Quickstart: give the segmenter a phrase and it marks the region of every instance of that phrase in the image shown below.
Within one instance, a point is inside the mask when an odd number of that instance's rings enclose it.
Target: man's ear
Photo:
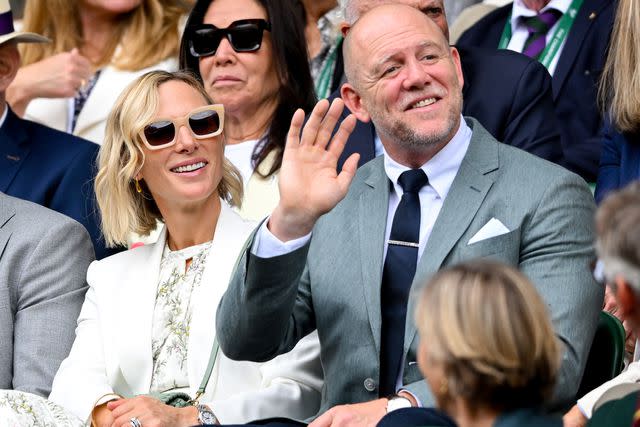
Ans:
[[[363,106],[361,98],[354,87],[348,83],[344,83],[341,88],[341,97],[344,102],[346,107],[353,113],[356,118],[362,122],[370,122],[370,115]]]
[[[0,45],[0,93],[5,93],[8,87],[14,79],[20,65],[20,57],[16,44],[11,42],[8,42],[3,45]]]
[[[461,62],[460,58],[459,53],[455,47],[451,47],[451,52],[452,60],[453,60],[460,87],[461,88],[463,88],[464,84],[464,78],[461,67]]]
[[[617,275],[614,279],[615,285],[615,295],[619,306],[620,312],[625,320],[629,320],[635,325],[640,325],[640,302],[632,286],[621,275]]]

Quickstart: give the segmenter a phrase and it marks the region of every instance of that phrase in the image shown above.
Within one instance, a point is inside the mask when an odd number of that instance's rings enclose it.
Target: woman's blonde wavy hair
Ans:
[[[152,121],[159,104],[158,88],[164,83],[170,81],[181,81],[197,90],[208,104],[213,102],[199,82],[190,73],[180,72],[153,71],[143,75],[134,81],[121,93],[109,115],[106,126],[105,140],[98,153],[98,171],[95,181],[95,192],[101,215],[102,229],[107,246],[126,245],[129,234],[133,232],[142,235],[147,235],[155,229],[157,221],[163,219],[157,205],[145,183],[141,180],[142,193],[137,192],[135,179],[145,160],[140,133],[145,126]],[[242,182],[239,171],[224,157],[222,178],[218,186],[218,195],[232,206],[240,206],[242,199]]]
[[[640,3],[636,0],[619,0],[607,58],[601,78],[601,83],[599,89],[599,101],[602,109],[608,113],[615,128],[621,132],[632,132],[640,130]]]
[[[180,21],[190,11],[194,0],[143,0],[140,5],[120,18],[102,57],[94,65],[98,67],[110,64],[122,70],[136,71],[151,66],[170,57],[177,57],[181,34]],[[53,43],[24,43],[19,45],[23,65],[29,65],[53,55],[81,47],[84,39],[78,8],[77,1],[65,0],[30,0],[25,4],[24,19],[24,30],[41,34],[50,38]],[[120,44],[123,48],[117,49]]]
[[[483,408],[501,412],[543,404],[550,398],[560,364],[560,349],[544,303],[532,284],[517,270],[499,263],[487,261],[471,261],[440,272],[426,285],[421,294],[415,316],[426,361],[443,370],[446,382],[434,391],[440,407],[446,408],[456,396],[462,398],[473,412]]]

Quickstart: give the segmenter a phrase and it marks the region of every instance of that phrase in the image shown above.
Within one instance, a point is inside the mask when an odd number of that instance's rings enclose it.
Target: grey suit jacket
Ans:
[[[268,259],[259,258],[246,250],[218,311],[218,333],[222,350],[232,359],[267,360],[290,349],[303,336],[317,327],[320,339],[325,382],[321,412],[337,404],[367,401],[378,397],[379,359],[381,318],[380,301],[384,240],[389,192],[389,182],[380,157],[360,168],[344,200],[316,223],[310,244],[292,253]],[[440,268],[477,257],[490,257],[520,268],[533,282],[547,303],[557,335],[566,348],[554,403],[568,402],[574,397],[582,374],[603,300],[603,290],[596,285],[588,267],[594,256],[592,245],[594,202],[588,187],[581,178],[558,166],[495,140],[473,119],[466,119],[473,132],[470,145],[438,217],[417,268],[412,290],[420,289],[429,277]],[[405,330],[404,388],[416,394],[424,406],[433,405],[433,398],[416,365],[417,336],[412,314],[415,302],[411,298]],[[493,217],[501,221],[511,232],[469,245],[468,241]]]
[[[86,271],[94,256],[93,246],[86,230],[81,224],[63,215],[36,204],[11,197],[0,192],[0,389],[12,389],[26,391],[47,397],[50,391],[53,378],[61,362],[68,354],[74,339],[75,324],[86,292]]]

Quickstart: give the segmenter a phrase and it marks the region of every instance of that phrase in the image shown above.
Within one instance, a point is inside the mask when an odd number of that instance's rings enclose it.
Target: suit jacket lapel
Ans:
[[[0,128],[0,172],[0,192],[6,192],[17,173],[30,151],[30,146],[27,142],[28,136],[25,130],[20,123],[20,119],[9,109],[5,122]]]
[[[118,325],[114,333],[119,335],[119,358],[121,371],[125,380],[134,394],[141,394],[148,393],[151,384],[152,366],[152,327],[153,313],[155,305],[160,263],[166,239],[166,231],[163,229],[158,240],[153,246],[136,249],[138,256],[132,260],[129,276],[118,285],[119,289],[115,294],[113,308]]]
[[[364,189],[360,195],[358,208],[359,222],[358,236],[360,251],[360,260],[362,275],[362,282],[370,324],[376,348],[379,354],[380,348],[381,320],[380,308],[381,304],[381,286],[386,225],[388,209],[389,189],[389,180],[384,169],[383,157],[381,155],[372,162],[369,175],[364,178]]]
[[[442,207],[418,264],[416,274],[411,288],[414,292],[423,286],[425,280],[439,269],[447,256],[471,223],[493,183],[494,179],[487,174],[499,168],[498,149],[498,144],[480,124],[473,119],[466,119],[473,132],[469,147]],[[408,307],[405,334],[405,355],[414,338],[416,330],[413,320],[413,314],[415,307],[415,298],[410,298]]]
[[[210,356],[216,332],[216,316],[218,304],[227,288],[231,275],[245,242],[254,228],[255,223],[244,221],[223,201],[219,218],[216,227],[213,242],[210,248],[200,285],[195,292],[193,297],[198,301],[207,301],[207,304],[196,304],[190,325],[190,333],[188,343],[188,374],[192,396],[202,381]],[[207,388],[208,393],[213,393],[217,385],[217,381],[211,379]],[[213,370],[211,377],[217,376],[217,370]]]
[[[571,71],[573,65],[585,39],[588,31],[595,21],[589,17],[593,14],[598,15],[602,9],[608,6],[609,2],[600,0],[585,0],[580,9],[570,30],[553,75],[553,98],[556,99],[568,75]]]

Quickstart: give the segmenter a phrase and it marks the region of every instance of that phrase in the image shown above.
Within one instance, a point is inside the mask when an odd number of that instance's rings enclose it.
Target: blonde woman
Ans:
[[[243,198],[239,173],[223,156],[224,108],[219,104],[214,105],[200,84],[187,73],[150,72],[134,81],[118,99],[107,124],[107,136],[99,156],[99,170],[96,180],[96,193],[103,220],[104,233],[108,244],[121,244],[132,231],[142,234],[152,231],[159,219],[165,226],[156,243],[124,252],[91,264],[87,276],[89,289],[79,317],[75,340],[69,356],[62,364],[54,380],[49,401],[29,396],[27,400],[33,412],[46,421],[53,417],[57,424],[81,425],[92,413],[99,426],[188,426],[203,423],[239,424],[258,419],[282,416],[302,420],[318,411],[321,381],[308,366],[318,358],[319,346],[298,347],[281,358],[263,364],[231,361],[219,351],[200,406],[175,408],[147,395],[162,392],[184,392],[193,398],[205,375],[215,338],[216,308],[225,290],[238,253],[255,225],[241,219],[231,208]],[[20,411],[19,399],[25,399],[25,394],[13,394],[13,416]],[[0,398],[0,420],[8,415],[2,413],[3,404]]]
[[[602,77],[599,95],[602,107],[609,113],[604,128],[603,147],[595,193],[596,201],[601,202],[609,192],[622,188],[632,181],[640,179],[640,67],[640,5],[637,0],[619,0],[609,51]]]
[[[21,46],[22,66],[7,92],[7,99],[14,110],[21,116],[102,144],[107,116],[118,95],[127,84],[144,73],[153,69],[176,70],[182,18],[190,11],[192,0],[126,0],[122,1],[102,0],[30,0],[26,5],[24,16],[24,29],[49,37],[53,43],[36,46]]]
[[[420,296],[415,318],[420,337],[418,364],[436,399],[437,407],[451,416],[459,427],[483,427],[562,426],[561,419],[543,415],[539,409],[551,396],[560,362],[560,350],[544,303],[532,284],[520,273],[511,267],[488,261],[478,261],[462,264],[440,272],[425,287]]]

